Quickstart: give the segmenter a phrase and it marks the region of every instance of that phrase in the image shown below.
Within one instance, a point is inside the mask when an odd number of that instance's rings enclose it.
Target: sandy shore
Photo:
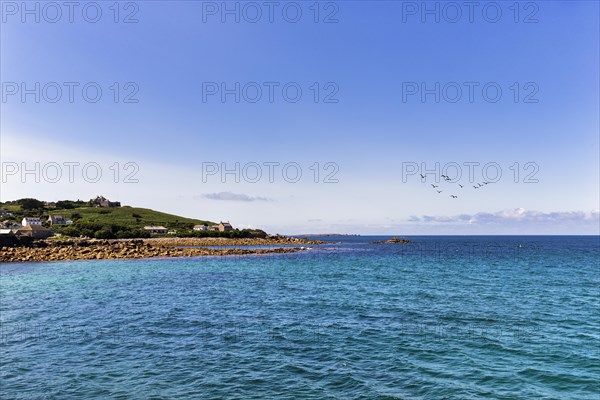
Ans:
[[[37,241],[30,247],[3,247],[0,251],[0,262],[31,262],[102,259],[132,259],[162,257],[187,257],[241,255],[258,254],[289,253],[301,251],[305,248],[303,245],[319,243],[302,239],[287,238],[274,240],[266,239],[234,239],[212,238],[154,238],[150,239],[98,240],[75,239],[71,240],[56,240],[56,239]],[[183,246],[255,246],[281,245],[288,245],[280,248],[264,249],[246,249],[242,248],[212,249],[201,247],[192,248]]]

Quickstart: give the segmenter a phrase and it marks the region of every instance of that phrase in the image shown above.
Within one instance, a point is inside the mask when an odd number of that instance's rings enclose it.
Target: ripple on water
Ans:
[[[525,238],[516,240],[526,245],[516,258],[495,250],[489,254],[426,252],[403,253],[399,248],[344,241],[327,250],[271,257],[242,257],[231,259],[138,260],[40,264],[0,265],[0,349],[2,356],[0,371],[3,398],[291,398],[487,399],[532,398],[596,399],[600,389],[598,302],[600,279],[597,268],[598,244],[586,238]],[[515,239],[465,237],[451,238],[454,248],[482,248],[493,239],[496,246],[514,246]],[[449,238],[418,238],[433,247]]]

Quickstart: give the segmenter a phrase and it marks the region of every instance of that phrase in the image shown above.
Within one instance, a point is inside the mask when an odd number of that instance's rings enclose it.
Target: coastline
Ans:
[[[306,249],[303,245],[319,244],[323,242],[297,238],[257,239],[196,238],[152,238],[148,239],[117,239],[113,240],[79,239],[59,240],[55,239],[35,241],[32,246],[10,247],[2,247],[0,253],[0,262],[38,262],[84,260],[161,258],[180,257],[185,257],[277,254],[298,252]],[[271,245],[287,245],[283,247],[267,249],[244,249],[243,246],[268,246]],[[208,248],[203,246],[239,246],[243,248]]]

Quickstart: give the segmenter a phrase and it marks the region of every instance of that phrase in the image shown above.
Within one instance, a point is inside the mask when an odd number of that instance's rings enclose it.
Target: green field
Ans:
[[[187,227],[191,229],[193,225],[202,224],[213,225],[214,223],[210,221],[192,219],[143,208],[125,206],[121,207],[101,208],[84,207],[59,210],[61,209],[50,210],[49,214],[56,215],[64,215],[65,218],[73,220],[73,215],[80,216],[77,221],[101,224],[104,225],[116,225],[127,226],[131,228],[140,228],[151,225],[161,225],[171,229]]]
[[[58,207],[49,207],[41,201],[34,199],[21,199],[12,202],[0,203],[0,209],[13,214],[0,216],[0,220],[4,224],[10,225],[10,223],[19,224],[24,216],[40,218],[44,225],[61,234],[74,237],[119,238],[148,237],[149,233],[144,230],[144,226],[163,226],[184,236],[193,236],[202,234],[192,230],[193,226],[199,224],[213,225],[216,223],[210,221],[188,218],[143,208],[126,206],[120,207],[92,207],[87,202],[77,201],[65,201],[57,202]],[[70,225],[50,226],[48,219],[49,215],[61,215],[74,222]],[[237,231],[235,233],[229,232],[210,232],[211,235],[219,235],[228,236],[242,234]]]
[[[5,210],[14,214],[12,219],[18,222],[25,216],[41,217],[45,221],[49,215],[63,215],[66,219],[70,219],[76,222],[94,223],[104,225],[115,225],[126,226],[132,228],[142,228],[149,225],[161,225],[171,229],[180,228],[191,228],[197,224],[202,224],[213,225],[216,223],[210,221],[194,219],[174,215],[148,209],[128,206],[107,208],[87,207],[78,207],[71,209],[46,208],[42,209],[23,211],[22,207],[18,204],[4,203],[0,203],[0,208]]]
[[[64,200],[56,202],[56,207],[52,207],[39,200],[28,198],[2,203],[0,201],[0,209],[13,214],[11,215],[0,215],[0,222],[5,226],[11,227],[15,224],[19,224],[24,216],[40,218],[45,226],[49,227],[57,234],[72,237],[85,237],[103,239],[145,238],[152,235],[142,228],[146,226],[163,226],[179,237],[190,237],[263,238],[268,235],[261,229],[235,229],[228,231],[193,231],[193,225],[216,225],[210,221],[188,218],[156,211],[150,209],[126,206],[118,207],[99,207],[91,206],[89,202]],[[48,219],[49,215],[61,215],[74,222],[70,225],[58,225],[50,226]]]

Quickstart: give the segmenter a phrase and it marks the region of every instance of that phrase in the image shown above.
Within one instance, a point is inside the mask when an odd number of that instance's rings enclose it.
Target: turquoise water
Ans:
[[[85,261],[52,263],[0,264],[0,395],[1,399],[70,398],[76,399],[263,398],[516,399],[599,399],[600,387],[600,260],[599,237],[414,237],[411,245],[373,245],[374,237],[338,237],[339,243],[320,246],[299,254],[219,258]]]

